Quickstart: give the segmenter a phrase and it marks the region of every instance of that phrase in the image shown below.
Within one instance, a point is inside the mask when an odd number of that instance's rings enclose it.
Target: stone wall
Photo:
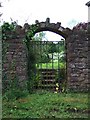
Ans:
[[[26,57],[27,51],[26,51],[27,49],[25,45],[25,43],[23,43],[23,39],[24,39],[26,34],[29,28],[29,32],[31,28],[32,31],[32,26],[38,27],[37,28],[34,32],[34,34],[38,32],[45,31],[51,31],[56,33],[64,37],[65,39],[67,36],[66,31],[69,31],[63,27],[62,27],[60,22],[54,23],[50,23],[50,19],[48,17],[45,22],[40,22],[37,20],[36,19],[35,23],[36,24],[30,25],[27,23],[25,23],[23,27],[19,25],[16,26],[14,31],[7,31],[4,33],[7,37],[8,36],[6,40],[4,40],[6,45],[8,45],[6,54],[4,60],[2,61],[3,65],[2,68],[3,66],[2,77],[3,89],[5,89],[9,87],[10,87],[11,82],[15,83],[12,81],[14,80],[18,80],[18,85],[19,87],[23,87],[24,85],[24,89],[27,81],[27,72],[26,68],[27,69],[26,65],[27,63],[27,59]]]
[[[26,63],[27,62],[26,55],[26,49],[23,43],[23,38],[24,40],[23,36],[19,36],[21,37],[6,40],[6,43],[8,47],[7,46],[7,50],[3,63],[3,69],[2,76],[3,74],[4,83],[3,88],[6,87],[8,87],[9,82],[13,82],[13,80],[18,80],[18,86],[26,88],[25,87],[27,78]]]
[[[37,32],[43,31],[42,30],[48,30],[48,31],[51,30],[53,32],[53,29],[54,29],[54,32],[56,32],[57,31],[57,33],[61,34],[62,36],[65,36],[65,39],[66,39],[67,59],[67,88],[74,91],[87,91],[89,87],[90,83],[88,79],[88,40],[90,39],[87,36],[90,36],[90,35],[87,34],[87,30],[86,29],[85,30],[80,27],[80,29],[78,30],[77,29],[70,30],[70,29],[65,29],[64,27],[63,30],[61,31],[61,29],[58,28],[61,28],[59,23],[56,24],[54,24],[54,28],[52,27],[52,24],[49,23],[49,21],[46,20],[46,22],[44,22],[44,27],[42,28],[43,21],[42,23],[36,22],[36,24],[38,24],[39,28],[37,29]],[[27,79],[26,63],[27,63],[26,53],[27,53],[26,49],[23,43],[23,40],[25,36],[25,32],[27,32],[27,29],[31,27],[27,24],[24,25],[24,28],[20,26],[18,26],[16,27],[16,32],[15,33],[13,33],[13,36],[12,39],[8,39],[8,40],[6,40],[6,42],[9,46],[8,46],[7,53],[6,53],[6,60],[5,61],[3,61],[3,77],[6,80],[5,87],[7,86],[9,80],[13,79],[13,77],[15,77],[16,75],[17,79],[20,81],[18,83],[19,83],[19,85],[21,85],[21,86],[25,86],[25,83]],[[58,24],[59,24],[59,27],[55,27],[55,26],[58,26]],[[47,27],[47,24],[48,24],[48,27]],[[8,77],[5,77],[5,75]],[[11,66],[13,65],[14,67]],[[13,64],[15,64],[14,66]]]
[[[89,89],[90,81],[88,79],[88,41],[87,32],[84,30],[73,30],[71,34],[71,36],[70,34],[66,40],[67,48],[67,83],[68,83],[67,85],[68,89],[72,90],[73,91],[87,91]]]

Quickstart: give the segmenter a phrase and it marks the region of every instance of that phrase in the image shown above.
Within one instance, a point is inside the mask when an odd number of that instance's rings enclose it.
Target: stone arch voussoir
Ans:
[[[35,34],[39,32],[46,31],[50,31],[60,35],[61,36],[66,39],[70,33],[72,31],[68,28],[65,28],[61,26],[61,22],[54,23],[50,23],[50,18],[47,18],[45,22],[40,22],[37,20],[36,19],[35,24],[32,25],[37,27],[38,28],[34,31],[34,35]],[[30,29],[30,25],[26,23],[24,26],[24,28],[27,32],[28,29]],[[32,28],[31,27],[31,29],[32,29]]]

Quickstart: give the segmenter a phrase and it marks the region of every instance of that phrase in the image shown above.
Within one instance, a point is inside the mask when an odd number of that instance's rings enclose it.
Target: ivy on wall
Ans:
[[[27,32],[25,33],[24,44],[26,45],[27,53],[27,74],[28,76],[27,85],[29,92],[32,92],[34,86],[36,83],[36,87],[38,83],[37,81],[39,80],[36,80],[40,78],[38,77],[40,76],[36,75],[36,65],[35,67],[36,62],[36,58],[34,53],[33,52],[33,47],[30,43],[30,39],[31,41],[33,37],[37,28],[37,26],[31,25]],[[17,38],[17,34],[13,34],[16,33],[17,22],[16,24],[16,22],[12,22],[10,25],[8,22],[6,22],[1,26],[2,28],[2,50],[3,62],[5,61],[7,50],[9,46],[9,44],[7,42],[8,38],[9,39]],[[12,63],[13,65],[13,60],[11,61]],[[16,78],[15,79],[16,81]],[[3,81],[4,83],[4,80]]]
[[[11,64],[8,63],[9,67],[11,70],[10,72],[9,69],[6,73],[4,70],[6,69],[4,69],[4,65],[8,62],[7,59],[7,55],[6,55],[8,51],[9,45],[7,41],[8,39],[12,39],[13,38],[13,34],[10,33],[15,32],[15,30],[17,23],[16,22],[12,22],[11,24],[7,22],[6,22],[1,26],[2,32],[2,68],[3,74],[2,79],[3,93],[7,91],[8,90],[18,88],[17,84],[18,82],[17,75],[15,74],[14,73],[13,77],[11,72],[15,73],[14,72],[15,72],[15,68],[16,64],[15,59],[11,59],[13,60],[9,63]],[[6,82],[8,79],[8,85],[7,87],[7,82]],[[8,73],[10,74],[7,74]]]
[[[39,79],[37,75],[35,74],[37,74],[36,70],[37,72],[36,67],[36,63],[37,59],[36,61],[36,56],[33,50],[33,46],[30,41],[33,40],[34,35],[37,28],[37,26],[31,25],[26,34],[26,36],[24,40],[25,46],[26,44],[27,52],[27,71],[28,77],[27,86],[30,94],[31,93],[32,93],[34,87],[37,81],[37,79]]]

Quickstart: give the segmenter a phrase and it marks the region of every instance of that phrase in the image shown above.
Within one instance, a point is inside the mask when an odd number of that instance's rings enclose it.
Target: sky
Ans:
[[[2,6],[3,6],[0,10],[3,14],[1,18],[0,17],[1,21],[6,21],[10,22],[11,20],[19,22],[17,23],[21,25],[22,25],[27,22],[30,24],[36,23],[35,22],[35,20],[39,20],[40,22],[45,21],[48,16],[50,18],[50,22],[53,23],[61,22],[61,24],[63,27],[67,27],[72,28],[77,24],[81,22],[87,22],[88,20],[88,8],[85,4],[89,1],[87,0],[0,0],[2,2]]]

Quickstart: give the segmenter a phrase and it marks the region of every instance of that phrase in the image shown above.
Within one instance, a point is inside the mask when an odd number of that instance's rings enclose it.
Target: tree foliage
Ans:
[[[34,41],[41,41],[45,38],[46,40],[46,35],[45,37],[46,33],[44,32],[39,32],[41,33],[37,33],[33,38]]]

